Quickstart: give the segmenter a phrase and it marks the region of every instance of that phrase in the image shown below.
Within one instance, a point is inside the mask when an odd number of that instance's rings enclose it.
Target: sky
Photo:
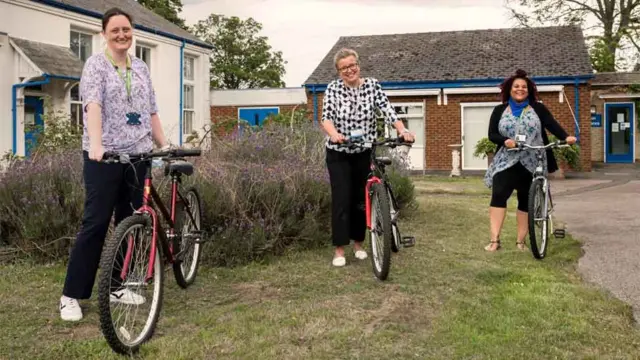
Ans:
[[[287,87],[300,87],[341,36],[441,31],[499,28],[513,27],[514,23],[510,19],[508,10],[504,6],[504,0],[183,0],[183,10],[181,15],[189,25],[205,18],[212,13],[234,16],[244,19],[251,17],[263,25],[262,35],[267,36],[272,49],[283,52],[283,58],[287,61],[284,79]]]

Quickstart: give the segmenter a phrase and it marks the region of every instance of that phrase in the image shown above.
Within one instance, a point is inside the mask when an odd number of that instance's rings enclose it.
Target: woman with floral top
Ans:
[[[484,248],[488,251],[495,251],[501,248],[500,235],[506,213],[507,202],[515,189],[517,193],[517,235],[516,244],[521,251],[526,249],[524,239],[528,232],[528,194],[537,162],[534,151],[507,151],[507,148],[513,148],[517,145],[515,139],[524,137],[524,143],[533,146],[547,145],[549,141],[545,130],[548,130],[559,139],[566,140],[569,145],[577,142],[574,136],[569,136],[544,105],[538,101],[536,86],[523,70],[517,70],[515,74],[504,81],[501,86],[502,103],[494,108],[490,120],[488,135],[490,140],[497,145],[497,152],[485,176],[485,184],[493,190],[490,205],[490,243]],[[554,172],[559,168],[550,148],[544,155],[546,165],[545,174]]]
[[[361,260],[367,258],[367,254],[362,248],[366,227],[364,208],[364,190],[369,169],[370,149],[338,147],[337,143],[342,143],[346,137],[362,136],[363,141],[370,142],[375,140],[377,136],[376,108],[381,111],[387,124],[394,126],[400,136],[407,142],[414,142],[414,136],[404,126],[403,122],[399,120],[380,84],[376,79],[360,77],[359,57],[355,51],[350,49],[342,49],[334,55],[334,64],[340,78],[331,82],[327,87],[323,100],[322,126],[328,135],[326,143],[326,161],[331,183],[332,213],[332,236],[335,253],[332,264],[339,267],[346,264],[344,247],[354,240],[354,256]]]
[[[59,309],[62,320],[79,321],[83,316],[77,299],[90,299],[98,267],[104,241],[114,211],[116,225],[142,205],[142,186],[145,174],[143,163],[135,164],[135,172],[130,165],[100,163],[105,152],[123,152],[136,153],[152,151],[154,139],[158,146],[167,149],[169,145],[162,129],[149,70],[143,61],[127,54],[133,40],[133,28],[131,16],[119,9],[115,8],[107,11],[102,18],[102,34],[108,44],[105,51],[93,55],[86,60],[80,83],[80,91],[83,102],[84,131],[82,145],[84,160],[83,171],[85,190],[84,214],[81,228],[70,257]],[[120,286],[116,274],[113,278],[111,301],[129,304],[140,304],[145,302],[144,297]]]

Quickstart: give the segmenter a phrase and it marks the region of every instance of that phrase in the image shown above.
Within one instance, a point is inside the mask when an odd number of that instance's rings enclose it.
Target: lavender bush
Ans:
[[[330,233],[330,191],[322,132],[312,124],[297,124],[294,128],[274,122],[261,129],[245,128],[242,132],[211,139],[211,149],[198,158],[193,158],[196,170],[194,175],[183,180],[185,186],[195,185],[201,193],[203,207],[203,226],[212,240],[204,247],[203,262],[218,266],[232,266],[282,253],[286,249],[312,248],[328,244]],[[49,258],[66,257],[80,225],[83,207],[82,164],[81,151],[75,150],[40,155],[37,159],[16,161],[0,179],[0,261],[3,249],[11,249],[15,254]],[[391,168],[392,183],[402,204],[406,206],[413,203],[413,186],[402,170]],[[165,184],[160,190],[167,196],[168,182],[156,177],[156,185]]]

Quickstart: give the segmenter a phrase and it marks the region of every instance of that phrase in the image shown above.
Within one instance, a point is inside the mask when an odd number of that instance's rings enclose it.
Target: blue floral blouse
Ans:
[[[511,139],[516,139],[516,135],[526,135],[525,143],[532,146],[541,146],[543,145],[541,120],[531,106],[527,106],[522,112],[521,116],[517,117],[512,114],[510,108],[506,107],[499,122],[499,130],[500,134]],[[511,167],[519,162],[528,170],[533,174],[537,164],[535,151],[528,150],[518,151],[509,151],[504,145],[495,155],[493,161],[489,167],[484,178],[485,183],[487,187],[491,188],[493,183],[493,177],[498,173]],[[543,169],[544,173],[547,174],[546,154],[544,150],[543,153],[544,164]]]

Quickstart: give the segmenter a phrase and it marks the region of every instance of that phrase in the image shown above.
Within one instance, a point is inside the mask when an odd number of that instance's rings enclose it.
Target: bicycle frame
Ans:
[[[158,237],[166,261],[171,264],[175,262],[177,258],[172,245],[169,241],[175,237],[176,216],[176,206],[178,198],[184,203],[185,199],[178,189],[178,184],[181,178],[181,174],[177,173],[171,173],[171,189],[170,212],[166,207],[153,183],[152,168],[152,157],[148,156],[140,159],[145,165],[145,175],[142,205],[133,213],[148,216],[151,220],[152,237],[151,242],[151,252],[147,268],[146,281],[150,280],[152,276],[158,242]],[[120,277],[124,280],[128,272],[133,250],[133,239],[129,237],[123,267],[120,273]],[[158,220],[158,214],[155,208],[159,209],[168,226],[168,234],[165,233],[165,228]],[[193,215],[189,206],[187,206],[187,212],[191,220],[194,221]],[[158,153],[155,156],[169,155],[170,154]],[[171,160],[180,160],[179,157],[172,157]]]

